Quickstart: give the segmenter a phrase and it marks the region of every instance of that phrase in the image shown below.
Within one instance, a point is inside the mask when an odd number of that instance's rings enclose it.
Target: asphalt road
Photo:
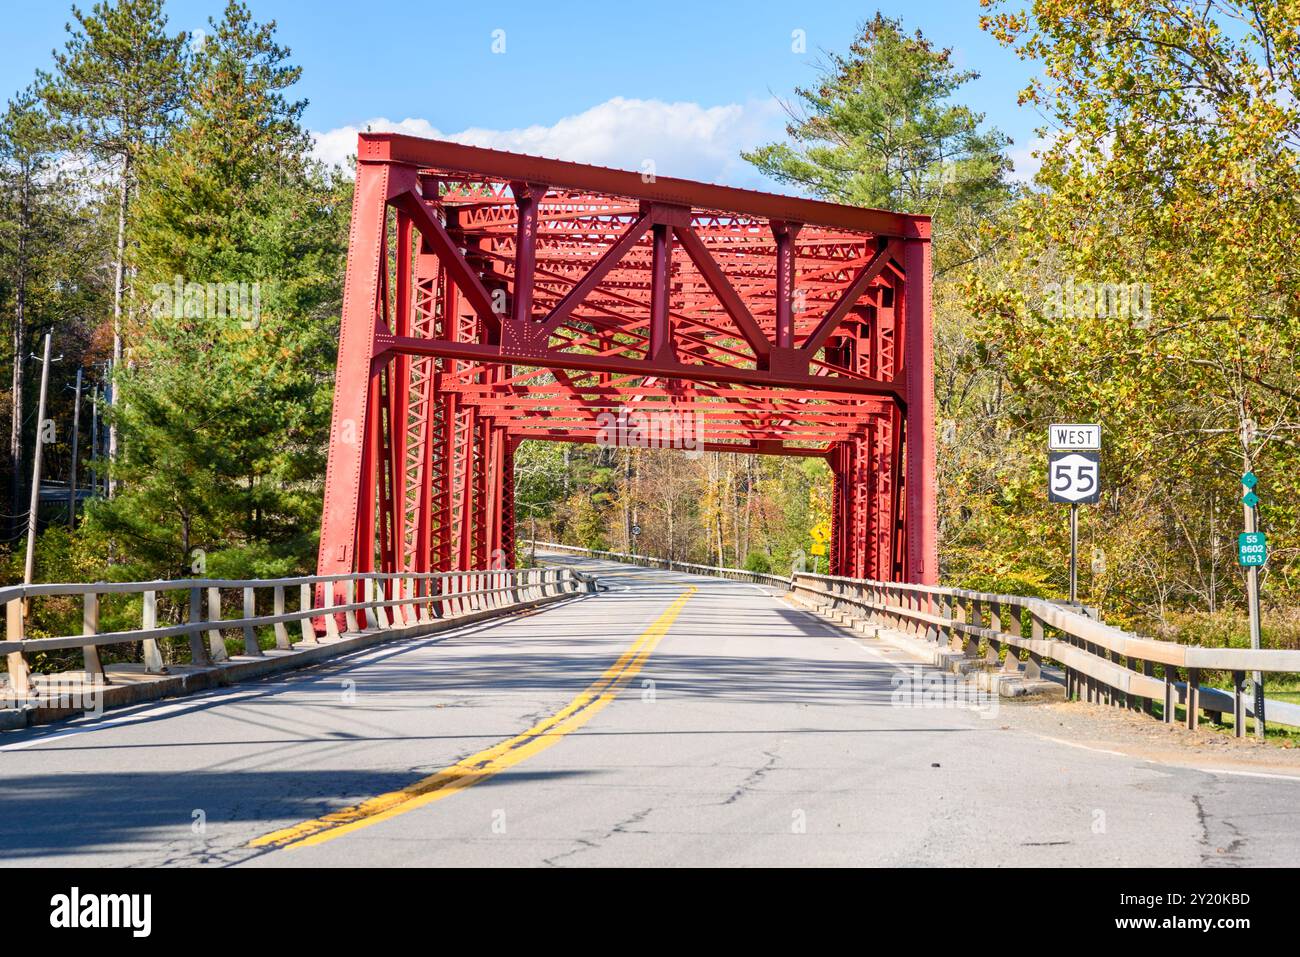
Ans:
[[[758,586],[580,561],[602,575],[609,591],[435,637],[385,646],[287,677],[0,738],[0,862],[11,865],[557,865],[1239,865],[1300,863],[1300,778],[1198,770],[1070,745],[1019,721],[1016,710],[940,689],[905,654],[877,641],[856,640]]]

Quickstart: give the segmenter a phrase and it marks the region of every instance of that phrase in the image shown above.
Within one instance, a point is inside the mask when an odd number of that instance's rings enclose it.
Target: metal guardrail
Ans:
[[[190,665],[209,665],[229,658],[222,630],[242,630],[245,655],[262,656],[257,629],[272,627],[277,650],[292,649],[288,624],[299,623],[302,642],[315,643],[321,633],[328,641],[371,629],[390,630],[492,609],[504,609],[543,598],[589,590],[593,580],[571,568],[540,568],[431,573],[367,573],[260,580],[183,579],[151,582],[22,585],[0,588],[0,601],[6,608],[6,636],[0,647],[7,660],[10,693],[21,696],[32,693],[32,676],[24,655],[45,651],[81,648],[88,680],[105,680],[99,647],[141,641],[146,673],[166,673],[160,639],[188,636]],[[27,605],[33,599],[72,596],[82,597],[82,634],[33,638],[26,637]],[[101,596],[125,594],[141,596],[141,627],[122,631],[99,632]],[[158,625],[158,595],[169,592],[188,593],[186,621],[165,625]],[[222,618],[223,596],[237,590],[242,598],[242,617]],[[297,608],[288,610],[288,596],[297,590]],[[257,613],[270,598],[271,614]]]
[[[752,572],[747,570],[678,562],[654,557],[627,553],[594,550],[554,543],[538,541],[530,542],[523,543],[550,550],[575,553],[617,562],[730,579],[768,585],[787,589],[791,588],[791,579],[771,574]]]
[[[1161,701],[1163,721],[1172,723],[1178,703],[1186,706],[1186,727],[1196,729],[1202,710],[1216,719],[1229,710],[1234,715],[1234,734],[1244,736],[1247,715],[1253,713],[1253,703],[1244,690],[1246,672],[1300,672],[1300,650],[1211,648],[1142,637],[1045,600],[943,587],[873,581],[797,572],[787,579],[776,576],[537,542],[536,546],[655,567],[774,584],[811,598],[814,602],[940,644],[944,643],[972,658],[983,657],[987,664],[1032,678],[1040,677],[1044,662],[1057,662],[1065,672],[1067,697],[1154,713],[1153,701]],[[1300,707],[1271,701],[1269,716],[1278,721],[1300,725]],[[1231,673],[1232,690],[1200,687],[1204,672]]]

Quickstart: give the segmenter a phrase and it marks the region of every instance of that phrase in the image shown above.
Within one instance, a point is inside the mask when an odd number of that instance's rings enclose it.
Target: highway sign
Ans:
[[[821,556],[826,554],[827,549],[825,544],[819,543],[812,545],[810,550],[813,555]]]
[[[635,537],[641,535],[641,527],[637,524],[631,525],[631,535]]]
[[[1239,543],[1238,556],[1240,565],[1246,567],[1258,567],[1266,564],[1267,556],[1267,539],[1265,533],[1259,532],[1244,532],[1239,534]]]
[[[1078,507],[1080,503],[1097,503],[1100,498],[1100,470],[1101,424],[1053,423],[1049,427],[1049,501],[1070,504],[1070,534],[1069,599],[1072,604],[1077,601]]]
[[[828,542],[830,538],[830,528],[828,520],[816,525],[811,531],[811,536],[815,542],[820,543]]]
[[[1101,447],[1101,426],[1097,424],[1080,424],[1054,423],[1049,426],[1049,451],[1099,451]]]
[[[1049,501],[1072,504],[1093,503],[1100,501],[1100,457],[1098,452],[1092,451],[1076,452],[1049,452]]]

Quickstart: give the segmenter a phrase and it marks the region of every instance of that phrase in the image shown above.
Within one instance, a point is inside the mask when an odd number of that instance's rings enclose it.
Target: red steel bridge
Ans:
[[[825,457],[834,475],[831,574],[925,584],[937,583],[929,219],[391,134],[360,135],[318,568],[322,575],[380,570],[420,572],[514,565],[513,453],[524,439],[599,443],[613,416],[686,416],[702,425],[701,446],[708,451]]]

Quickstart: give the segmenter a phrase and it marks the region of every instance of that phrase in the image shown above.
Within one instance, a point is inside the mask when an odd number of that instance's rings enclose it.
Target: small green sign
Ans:
[[[1259,496],[1252,491],[1248,491],[1242,498],[1242,502],[1246,505],[1252,508],[1256,507],[1260,501]]]
[[[1256,567],[1265,565],[1267,558],[1267,541],[1265,533],[1259,532],[1248,533],[1244,532],[1239,534],[1239,564],[1246,567]]]
[[[1258,480],[1256,475],[1252,472],[1247,472],[1241,476],[1241,484],[1248,489],[1253,489],[1257,484]]]

